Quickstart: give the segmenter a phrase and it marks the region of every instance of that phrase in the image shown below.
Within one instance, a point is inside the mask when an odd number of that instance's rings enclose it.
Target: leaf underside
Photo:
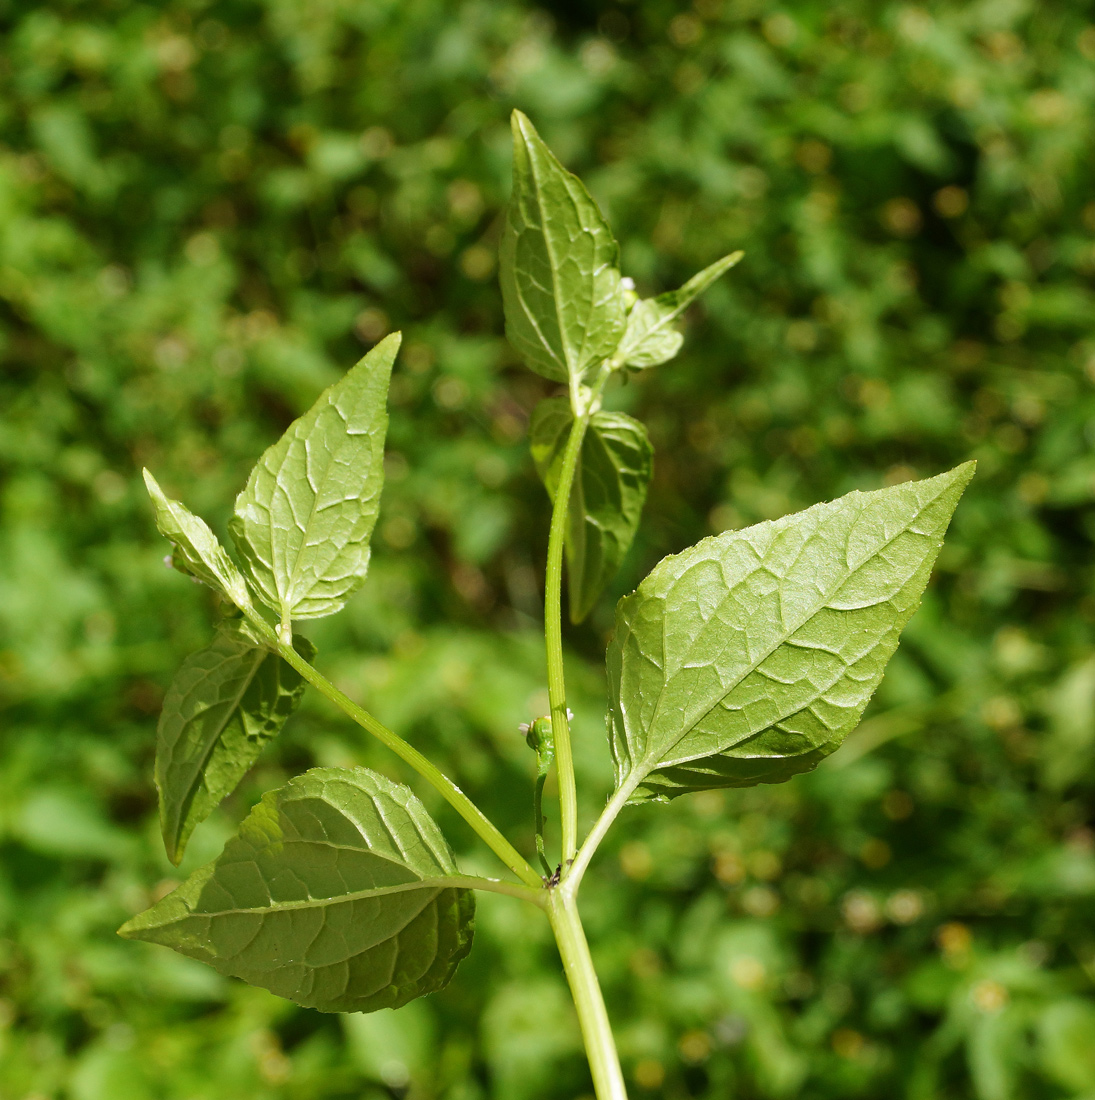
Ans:
[[[632,367],[647,368],[666,362],[677,354],[683,341],[683,335],[673,327],[673,323],[696,298],[724,273],[739,262],[745,253],[737,251],[722,258],[696,274],[681,287],[652,299],[639,300],[628,315],[626,330],[615,355]]]
[[[971,462],[936,477],[867,493],[855,492],[788,517],[706,539],[679,555],[668,557],[617,607],[615,636],[607,654],[610,700],[609,735],[617,773],[617,788],[632,787],[631,802],[668,798],[693,790],[780,782],[816,766],[855,727],[897,645],[900,632],[918,606],[953,511],[975,468]]]
[[[401,340],[398,333],[385,338],[339,381],[325,391],[309,411],[291,424],[280,440],[263,454],[239,497],[229,526],[245,570],[263,600],[285,621],[321,617],[338,611],[365,579],[370,555],[369,541],[376,521],[383,482],[383,452],[388,420],[385,405],[391,370]]]
[[[532,370],[560,383],[580,379],[591,365],[613,355],[626,325],[624,296],[620,280],[618,246],[600,211],[580,180],[562,167],[524,115],[515,111],[512,119],[514,140],[513,191],[500,250],[500,277],[508,339]]]
[[[175,568],[197,578],[229,598],[238,608],[251,607],[251,600],[243,577],[213,532],[203,520],[189,511],[184,505],[166,496],[151,473],[146,468],[143,472],[146,487],[154,505],[158,530],[173,544],[172,564]]]
[[[366,769],[312,769],[262,798],[216,861],[203,867],[160,903],[123,925],[120,935],[165,945],[299,1004],[330,1012],[370,1011],[395,1007],[445,986],[472,943],[474,894],[448,883],[457,872],[452,852],[424,807],[409,789]]]
[[[652,473],[653,450],[643,424],[622,413],[599,411],[592,416],[580,451],[569,504],[565,540],[570,618],[575,624],[586,617],[618,569],[635,536]],[[536,468],[554,501],[564,452],[574,421],[567,398],[551,398],[541,401],[534,411],[530,427],[531,448]]]
[[[178,865],[191,833],[237,785],[300,702],[305,686],[303,679],[279,657],[260,646],[245,623],[239,619],[221,622],[212,644],[185,659],[166,694],[158,729],[155,777],[159,793],[161,830],[168,857]],[[310,662],[315,652],[310,642],[299,636],[294,639],[294,647]]]

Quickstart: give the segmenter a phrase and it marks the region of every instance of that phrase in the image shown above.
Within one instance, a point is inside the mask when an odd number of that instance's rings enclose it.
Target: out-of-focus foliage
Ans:
[[[568,1100],[590,1089],[548,929],[514,900],[481,898],[475,948],[445,992],[393,1013],[323,1018],[155,947],[119,941],[112,930],[216,851],[256,797],[308,765],[364,763],[406,780],[397,763],[312,696],[240,790],[196,832],[178,873],[159,846],[151,772],[156,710],[182,656],[208,643],[211,593],[166,569],[138,472],[144,464],[223,535],[235,489],[283,427],[389,329],[407,337],[392,384],[387,478],[369,581],[340,618],[310,627],[323,668],[397,730],[433,753],[531,853],[532,758],[516,725],[544,712],[542,645],[536,633],[547,502],[527,454],[527,412],[552,386],[522,369],[504,341],[495,263],[509,181],[509,109],[524,109],[565,164],[586,179],[622,242],[624,269],[650,297],[739,246],[747,257],[694,307],[682,356],[615,391],[609,404],[650,424],[656,471],[639,536],[610,595],[570,637],[577,750],[589,821],[610,785],[601,661],[613,605],[660,558],[710,533],[978,458],[931,587],[860,730],[815,773],[776,788],[702,795],[627,812],[587,881],[584,910],[635,1096],[1089,1098],[1095,1086],[1095,570],[1095,7],[1088,0],[787,4],[748,0],[531,5],[509,0],[222,0],[6,2],[0,80],[0,464],[0,1097],[90,1100],[385,1097],[456,1100]],[[493,869],[461,824],[419,788],[469,870]]]

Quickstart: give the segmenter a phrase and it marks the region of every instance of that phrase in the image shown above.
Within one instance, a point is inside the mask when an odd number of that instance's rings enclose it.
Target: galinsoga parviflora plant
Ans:
[[[298,1003],[331,1012],[366,1012],[399,1005],[445,987],[472,944],[476,889],[508,894],[543,910],[553,930],[577,1011],[598,1100],[623,1100],[627,1091],[579,913],[578,890],[599,846],[624,807],[704,790],[781,782],[817,766],[854,729],[922,595],[972,462],[932,478],[849,495],[781,519],[711,537],[663,561],[618,605],[607,657],[609,750],[615,763],[615,790],[587,837],[580,839],[562,646],[561,601],[565,559],[570,619],[586,617],[634,539],[652,470],[652,446],[640,421],[601,407],[609,380],[667,363],[683,343],[675,321],[700,293],[742,257],[733,252],[670,293],[639,300],[620,272],[617,242],[585,186],[561,166],[523,115],[515,112],[513,192],[500,253],[507,335],[530,369],[566,389],[538,405],[531,419],[531,456],[552,500],[544,617],[550,714],[523,726],[539,763],[533,790],[539,870],[511,843],[447,774],[324,677],[294,622],[335,614],[366,578],[382,486],[388,380],[401,338],[392,334],[372,349],[260,458],[237,501],[229,526],[234,558],[207,525],[145,475],[160,530],[174,545],[172,564],[216,589],[227,612],[208,647],[186,659],[168,691],[158,729],[155,775],[166,854],[177,864],[193,829],[233,790],[312,685],[435,787],[508,869],[508,878],[462,875],[448,842],[413,791],[367,768],[315,768],[262,797],[218,858],[121,929],[122,935],[167,946]],[[541,795],[552,766],[558,778],[561,852],[547,856]]]

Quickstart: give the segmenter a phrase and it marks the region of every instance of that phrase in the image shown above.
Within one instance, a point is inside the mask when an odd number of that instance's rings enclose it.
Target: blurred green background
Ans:
[[[625,271],[650,295],[739,246],[748,256],[692,313],[682,357],[615,390],[609,400],[648,422],[658,454],[643,530],[609,598],[568,640],[586,822],[609,791],[601,661],[613,603],[661,557],[705,537],[836,496],[979,460],[932,585],[859,732],[815,773],[778,787],[704,795],[626,813],[587,881],[584,912],[635,1097],[1093,1098],[1095,1087],[1095,5],[1088,0],[950,0],[918,7],[891,2],[396,0],[3,0],[0,96],[0,1096],[5,1100],[383,1100],[572,1100],[592,1092],[546,922],[508,898],[481,898],[475,949],[447,991],[394,1013],[338,1018],[296,1008],[160,948],[117,940],[115,927],[213,854],[258,795],[309,765],[362,762],[404,779],[397,762],[313,697],[238,792],[196,835],[181,873],[167,864],[157,833],[151,767],[158,705],[177,664],[211,636],[212,594],[168,570],[139,477],[141,465],[220,528],[253,460],[313,398],[388,330],[406,333],[392,391],[387,485],[369,583],[343,614],[310,627],[324,671],[452,773],[529,851],[532,760],[516,726],[544,709],[539,603],[548,509],[527,453],[527,414],[551,386],[520,368],[504,339],[495,258],[509,181],[508,111],[518,105],[596,195],[622,241]],[[468,869],[493,870],[467,830],[418,783]]]

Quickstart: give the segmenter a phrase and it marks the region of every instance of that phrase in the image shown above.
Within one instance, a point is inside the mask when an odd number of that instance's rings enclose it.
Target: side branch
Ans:
[[[538,890],[542,888],[542,879],[471,799],[458,788],[455,783],[420,752],[351,700],[306,661],[290,646],[273,637],[267,626],[264,633],[268,633],[268,640],[278,654],[306,680],[341,709],[358,724],[396,754],[429,782],[439,792],[501,860],[508,867],[528,886]]]

